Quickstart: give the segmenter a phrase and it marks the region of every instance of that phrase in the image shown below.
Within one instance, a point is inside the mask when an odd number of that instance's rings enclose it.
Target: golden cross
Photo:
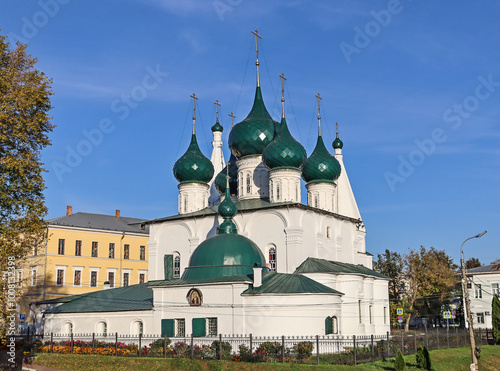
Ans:
[[[260,86],[259,67],[260,64],[258,58],[258,39],[262,39],[262,38],[259,34],[258,36],[258,31],[256,28],[255,31],[252,31],[252,34],[255,35],[256,49],[256,57],[257,75],[257,86]]]
[[[338,139],[338,122],[336,122],[336,136]]]
[[[229,114],[228,115],[231,119],[231,128],[233,128],[233,119],[236,117],[232,114],[234,113],[232,112]]]
[[[323,99],[320,96],[319,91],[317,95],[314,96],[317,98],[318,104],[318,126],[319,134],[321,137],[321,133],[320,118],[321,120],[320,111],[320,101]]]
[[[278,76],[281,78],[282,88],[282,96],[281,100],[282,104],[282,118],[284,118],[285,117],[284,112],[284,101],[285,103],[284,94],[284,81],[288,80],[284,77],[284,73]]]
[[[215,99],[217,100],[213,103],[216,105],[216,120],[218,123],[219,117],[219,108],[221,105],[218,101],[218,99]]]
[[[193,118],[192,116],[193,122],[193,135],[195,132],[195,119],[196,121],[195,112],[195,101],[199,99],[195,96],[195,93],[194,93],[191,95],[190,96],[193,100]]]

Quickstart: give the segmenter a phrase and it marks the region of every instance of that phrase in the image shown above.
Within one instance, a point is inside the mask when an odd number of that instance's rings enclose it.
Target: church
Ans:
[[[259,74],[258,35],[256,31],[256,87],[253,106],[245,119],[231,127],[228,142],[231,154],[227,163],[223,156],[222,127],[217,113],[216,123],[212,126],[213,148],[210,159],[200,151],[196,134],[196,97],[193,93],[193,131],[186,151],[173,165],[173,172],[178,184],[178,214],[144,222],[144,227],[149,229],[149,282],[66,298],[64,304],[48,306],[44,313],[44,333],[83,333],[156,334],[164,336],[216,336],[220,334],[252,334],[257,336],[352,335],[383,335],[390,330],[388,286],[389,278],[372,270],[372,256],[365,249],[366,232],[343,162],[343,144],[338,133],[333,141],[333,156],[326,147],[321,131],[321,98],[318,93],[318,126],[316,146],[308,157],[305,149],[291,134],[286,121],[283,76],[282,81],[282,113],[279,122],[273,119],[266,108],[262,95]],[[307,191],[307,204],[301,204],[302,180]]]

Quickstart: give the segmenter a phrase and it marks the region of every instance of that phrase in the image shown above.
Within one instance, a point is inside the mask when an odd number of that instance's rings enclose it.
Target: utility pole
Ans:
[[[467,317],[469,325],[469,331],[471,351],[472,362],[471,367],[471,371],[479,371],[478,362],[475,352],[475,342],[473,326],[473,321],[470,308],[470,303],[468,289],[466,285],[466,277],[464,260],[463,253],[463,247],[466,242],[471,239],[481,237],[488,232],[484,230],[484,232],[469,238],[464,241],[461,247],[461,261],[462,283],[462,289],[465,295],[465,300]]]

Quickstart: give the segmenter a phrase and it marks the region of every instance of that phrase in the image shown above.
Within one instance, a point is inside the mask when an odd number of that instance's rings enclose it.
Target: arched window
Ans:
[[[180,278],[180,255],[179,253],[175,253],[174,258],[173,274],[173,278]]]
[[[270,200],[273,201],[273,180],[271,180],[270,183]]]
[[[326,236],[327,238],[331,238],[331,228],[328,226],[326,229]]]
[[[296,202],[300,202],[299,197],[299,185],[297,182],[295,189],[295,200]]]
[[[338,320],[336,316],[332,316],[332,333],[334,334],[338,334]]]
[[[244,195],[243,194],[243,190],[244,184],[243,179],[243,175],[244,174],[240,173],[239,181],[240,189],[240,196]]]
[[[96,328],[96,332],[97,334],[101,334],[105,337],[106,337],[108,332],[107,329],[107,323],[103,321],[101,321],[97,323]]]
[[[65,322],[62,328],[62,332],[63,334],[67,334],[69,335],[73,333],[73,324],[70,322]]]
[[[334,334],[338,334],[338,320],[336,316],[331,316],[333,317],[328,316],[325,320],[325,335]]]
[[[275,272],[277,268],[277,260],[276,247],[270,247],[269,250],[269,267],[270,271],[274,271]]]
[[[314,197],[314,207],[316,207],[317,209],[318,205],[318,197],[316,194]]]
[[[246,188],[247,194],[250,194],[252,190],[251,183],[251,178],[250,174],[247,174],[246,179]]]
[[[276,187],[276,200],[279,201],[280,199],[280,184],[278,183]]]
[[[188,198],[186,195],[184,198],[184,212],[188,212]]]
[[[139,320],[132,322],[131,331],[131,333],[134,335],[138,335],[143,334],[143,322]]]

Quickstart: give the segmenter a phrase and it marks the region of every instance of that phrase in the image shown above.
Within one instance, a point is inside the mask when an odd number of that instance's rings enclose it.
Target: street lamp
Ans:
[[[474,368],[471,367],[471,370],[479,371],[478,366],[477,358],[475,352],[475,343],[473,325],[471,313],[470,308],[470,304],[468,290],[466,286],[464,286],[466,281],[465,266],[464,264],[463,249],[464,244],[469,240],[475,238],[480,238],[488,232],[486,230],[479,234],[472,237],[468,238],[462,243],[461,248],[461,261],[462,283],[462,289],[465,294],[465,300],[467,316],[469,324],[469,331],[471,351],[472,361]]]

